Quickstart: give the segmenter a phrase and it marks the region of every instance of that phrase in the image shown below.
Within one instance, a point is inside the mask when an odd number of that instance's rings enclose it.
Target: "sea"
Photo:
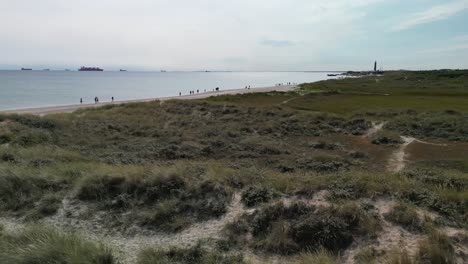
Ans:
[[[246,86],[257,87],[266,87],[273,86],[279,83],[302,83],[313,82],[328,79],[327,72],[130,72],[112,72],[108,71],[100,72],[56,71],[13,71],[1,70],[0,75],[0,110],[10,110],[39,107],[56,106],[78,104],[81,97],[84,103],[93,103],[96,96],[102,102],[110,101],[113,96],[116,101],[176,96],[180,93],[187,95],[190,90],[211,91],[217,87],[221,90],[234,89],[240,89]]]

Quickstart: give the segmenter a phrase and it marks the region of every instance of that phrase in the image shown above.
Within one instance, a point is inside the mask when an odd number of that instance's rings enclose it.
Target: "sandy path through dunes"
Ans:
[[[417,139],[410,137],[401,137],[404,143],[400,146],[396,152],[394,152],[389,162],[388,166],[388,170],[391,172],[399,172],[403,170],[405,168],[407,160],[406,161],[407,155],[407,153],[405,153],[406,148]]]

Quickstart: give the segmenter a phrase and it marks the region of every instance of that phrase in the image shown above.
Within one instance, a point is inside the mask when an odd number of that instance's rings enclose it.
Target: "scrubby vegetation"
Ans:
[[[86,241],[74,234],[64,234],[41,227],[35,227],[33,228],[19,232],[8,232],[0,230],[0,263],[10,264],[23,263],[50,263],[91,264],[111,264],[118,263],[108,249],[104,246]]]
[[[398,204],[387,214],[385,216],[386,219],[402,226],[406,229],[410,231],[417,232],[422,231],[423,225],[423,221],[414,208],[412,208],[404,204]]]
[[[455,263],[455,254],[453,246],[451,240],[445,235],[441,233],[436,231],[432,231],[427,239],[426,239],[420,243],[418,257],[421,263],[447,263],[445,264]]]
[[[453,240],[442,232],[446,227],[464,229],[468,220],[468,142],[466,71],[441,72],[393,72],[380,76],[328,81],[304,85],[297,92],[220,96],[202,100],[153,102],[110,106],[42,117],[27,115],[0,115],[0,224],[5,218],[28,225],[36,222],[66,224],[77,229],[92,226],[96,236],[112,236],[116,239],[138,236],[168,239],[183,235],[215,234],[212,243],[195,245],[194,239],[171,248],[151,247],[140,254],[139,263],[245,263],[249,258],[238,253],[277,258],[294,263],[342,263],[343,257],[359,243],[373,244],[381,236],[385,236],[385,225],[400,226],[410,234],[424,238],[413,253],[394,251],[390,248],[377,252],[371,248],[361,251],[355,258],[364,263],[453,263]],[[33,261],[50,258],[51,263],[117,263],[117,259],[104,247],[58,231],[32,229],[15,233],[0,231],[0,263],[49,263]],[[402,151],[402,172],[392,172],[387,169],[397,151]],[[388,214],[380,215],[380,201],[391,201],[398,204]],[[368,133],[373,123],[386,122],[382,130]],[[400,145],[404,136],[420,139],[408,145]],[[435,216],[430,221],[420,216],[420,212],[427,212]],[[131,245],[126,253],[136,255],[139,247]]]
[[[168,250],[156,249],[146,249],[140,253],[138,264],[189,264],[193,263],[208,264],[238,264],[245,263],[242,255],[238,254],[227,255],[220,252],[210,250],[202,247],[201,243],[189,248],[172,248]]]
[[[415,113],[398,116],[389,122],[386,126],[388,128],[406,135],[425,138],[439,138],[457,141],[468,141],[468,136],[466,132],[468,129],[468,114],[454,111],[435,112],[431,112]]]
[[[379,223],[375,216],[365,211],[358,206],[350,204],[337,207],[323,208],[317,208],[301,203],[294,203],[290,205],[286,205],[280,202],[272,205],[267,205],[257,210],[251,215],[247,215],[233,223],[227,226],[225,231],[232,241],[240,241],[238,236],[246,236],[249,232],[253,236],[252,247],[258,250],[280,254],[289,254],[296,253],[301,251],[326,249],[332,252],[338,252],[347,248],[356,236],[374,236],[379,229]]]
[[[380,145],[380,144],[387,145],[393,145],[402,144],[403,142],[400,135],[398,133],[390,131],[385,130],[381,130],[376,133],[376,134],[372,136],[372,143]]]
[[[338,264],[339,262],[338,258],[332,253],[322,248],[314,253],[306,253],[302,255],[301,256],[300,261],[297,263],[304,264]]]
[[[254,185],[256,186],[251,186],[246,189],[242,192],[242,200],[245,205],[249,207],[255,206],[261,203],[269,202],[270,201],[276,196],[275,191],[270,188],[262,186],[260,186]]]

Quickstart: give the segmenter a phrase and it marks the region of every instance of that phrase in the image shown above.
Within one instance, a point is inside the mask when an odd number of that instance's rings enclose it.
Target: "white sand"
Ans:
[[[63,113],[72,112],[79,109],[96,107],[100,107],[112,104],[120,104],[140,102],[145,102],[159,100],[165,100],[180,99],[184,100],[195,99],[200,99],[207,98],[212,96],[227,95],[239,94],[252,93],[264,92],[279,91],[289,91],[293,90],[298,87],[295,85],[285,85],[283,86],[263,87],[259,88],[243,89],[221,90],[217,92],[209,92],[190,95],[167,97],[145,99],[135,100],[130,100],[110,102],[106,102],[95,104],[83,104],[60,106],[56,106],[33,108],[10,110],[4,111],[0,111],[0,113],[32,114],[37,115],[44,115],[58,113]]]

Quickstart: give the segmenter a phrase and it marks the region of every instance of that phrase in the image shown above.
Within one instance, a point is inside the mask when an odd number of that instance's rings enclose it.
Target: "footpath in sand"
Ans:
[[[209,92],[201,93],[190,95],[176,96],[168,97],[152,98],[136,100],[128,100],[111,102],[107,102],[95,104],[81,104],[60,106],[56,106],[33,108],[10,110],[4,111],[0,111],[0,113],[15,114],[26,114],[43,115],[59,113],[67,113],[75,111],[79,109],[92,108],[115,104],[122,104],[142,102],[146,102],[158,100],[162,101],[167,100],[172,100],[177,99],[181,100],[202,99],[214,96],[226,95],[245,94],[250,93],[273,92],[273,91],[284,92],[290,91],[295,89],[299,86],[295,85],[284,85],[282,86],[277,86],[265,87],[246,89],[238,89],[224,90]]]

